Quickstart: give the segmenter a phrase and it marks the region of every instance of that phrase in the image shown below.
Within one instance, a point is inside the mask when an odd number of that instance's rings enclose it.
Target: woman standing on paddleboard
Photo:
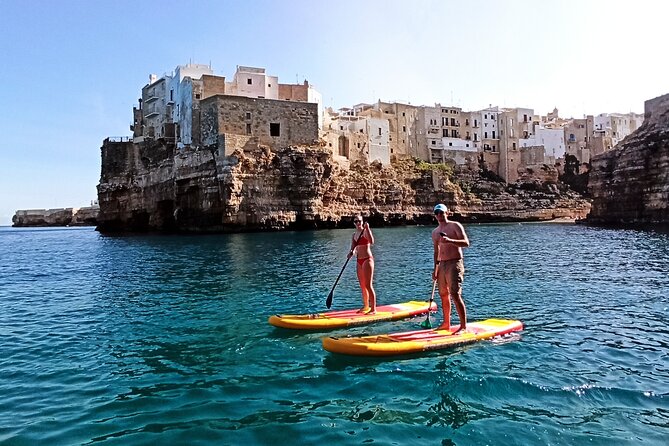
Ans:
[[[351,248],[348,255],[349,260],[354,253],[357,255],[357,274],[362,293],[363,306],[358,312],[369,314],[376,314],[376,294],[372,284],[373,280],[374,266],[374,259],[371,251],[371,247],[374,243],[374,238],[368,223],[363,223],[363,219],[361,215],[354,216],[354,222],[356,229],[352,237],[352,241]]]

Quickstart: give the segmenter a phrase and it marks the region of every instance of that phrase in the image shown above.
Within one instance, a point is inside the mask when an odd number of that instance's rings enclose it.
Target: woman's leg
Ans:
[[[370,309],[370,313],[375,313],[376,309],[376,295],[373,286],[374,262],[373,258],[369,258],[363,265],[364,277],[364,286],[367,290],[368,301]]]
[[[361,266],[358,262],[357,271],[357,275],[359,283],[361,289],[363,304],[363,308],[359,311],[366,311],[370,308],[369,301],[369,297],[368,290],[365,285],[365,275],[364,271],[366,262]]]

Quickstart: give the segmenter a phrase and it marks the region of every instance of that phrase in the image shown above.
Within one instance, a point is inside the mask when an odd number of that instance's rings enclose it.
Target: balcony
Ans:
[[[159,99],[159,97],[154,95],[149,97],[143,102],[148,103],[150,103],[155,101]]]

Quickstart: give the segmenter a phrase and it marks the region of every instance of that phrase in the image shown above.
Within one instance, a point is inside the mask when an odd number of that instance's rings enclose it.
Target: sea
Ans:
[[[345,356],[325,352],[320,341],[324,337],[418,330],[425,317],[324,332],[298,332],[269,326],[267,318],[274,314],[323,312],[327,296],[344,264],[354,228],[320,231],[182,236],[105,236],[90,228],[0,228],[0,444],[5,445],[513,445],[669,445],[669,233],[656,230],[613,230],[570,224],[465,224],[472,245],[464,251],[466,272],[463,290],[470,322],[493,317],[522,320],[523,332],[448,350],[378,359]],[[380,304],[430,299],[432,259],[431,226],[374,228],[375,286]],[[362,306],[353,260],[347,265],[333,293],[333,310]]]

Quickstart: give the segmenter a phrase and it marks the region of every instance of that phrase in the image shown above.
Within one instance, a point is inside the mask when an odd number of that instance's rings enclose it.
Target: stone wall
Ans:
[[[242,135],[256,138],[257,143],[275,149],[293,144],[312,144],[318,141],[318,104],[312,103],[252,98],[238,96],[217,95],[200,101],[202,138],[203,144],[211,146],[217,146],[221,154],[230,154],[241,147],[236,146],[228,147],[228,138],[219,138],[224,134]]]
[[[586,221],[595,224],[620,224],[669,223],[669,94],[645,102],[645,119],[643,125],[619,144],[616,149],[604,153],[592,159],[592,166],[589,176],[589,189],[592,196],[592,209]]]

